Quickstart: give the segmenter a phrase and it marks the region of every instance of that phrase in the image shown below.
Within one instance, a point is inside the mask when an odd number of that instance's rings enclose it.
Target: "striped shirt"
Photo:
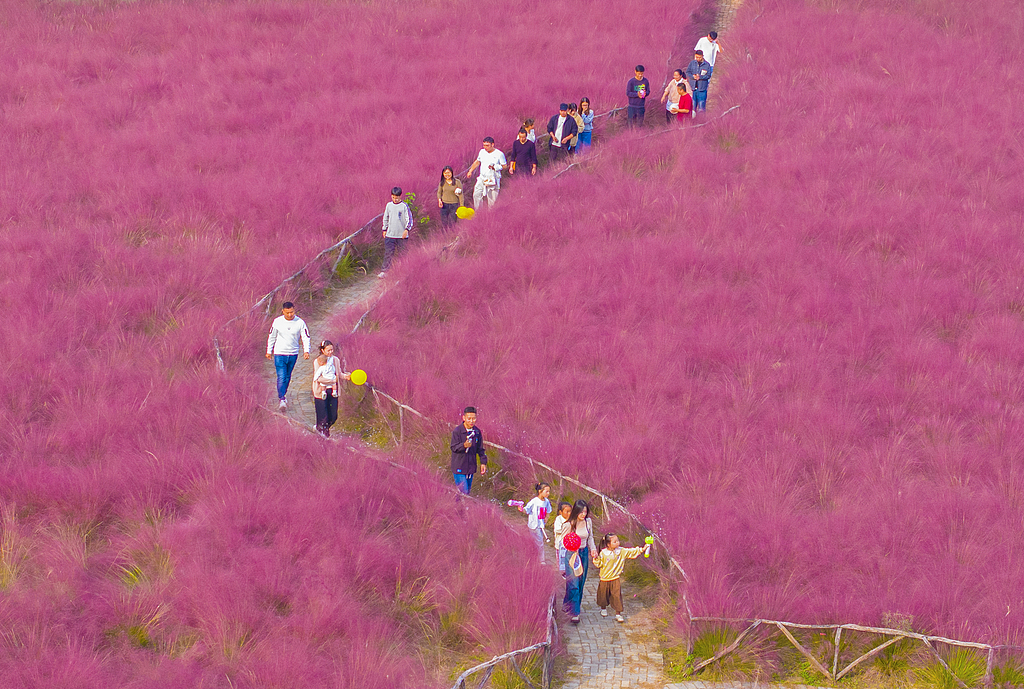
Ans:
[[[600,570],[600,581],[612,581],[621,577],[626,559],[636,559],[645,549],[641,546],[630,548],[620,547],[613,551],[605,548],[595,560],[595,561]]]

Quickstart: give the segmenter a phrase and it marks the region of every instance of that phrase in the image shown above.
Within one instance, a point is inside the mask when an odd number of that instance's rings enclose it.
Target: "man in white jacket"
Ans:
[[[282,314],[273,321],[268,340],[266,358],[274,361],[277,378],[277,388],[279,400],[279,410],[283,411],[287,408],[286,395],[290,383],[292,372],[297,361],[301,343],[304,359],[309,360],[310,338],[308,328],[301,318],[296,317],[294,303],[285,301],[282,307]]]

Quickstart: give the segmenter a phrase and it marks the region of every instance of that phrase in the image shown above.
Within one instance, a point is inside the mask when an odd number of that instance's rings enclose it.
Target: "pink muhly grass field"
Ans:
[[[295,433],[263,413],[264,324],[251,321],[221,334],[228,375],[215,374],[212,333],[318,252],[378,213],[395,183],[429,196],[444,163],[465,167],[488,133],[507,146],[525,115],[544,122],[560,101],[589,96],[598,112],[624,104],[624,82],[637,60],[656,71],[688,24],[691,7],[674,2],[591,2],[585,30],[579,31],[578,3],[515,1],[496,9],[476,3],[341,2],[49,3],[12,0],[0,6],[0,277],[9,326],[0,330],[0,418],[9,432],[0,436],[0,672],[10,686],[295,686],[390,687],[443,685],[451,660],[435,651],[441,644],[480,658],[543,639],[550,573],[535,566],[531,543],[505,526],[492,507],[454,503],[450,485],[415,456],[397,457],[420,471],[415,481],[384,465]]]
[[[1024,539],[1019,512],[1023,503],[1024,297],[1021,192],[1024,168],[1018,88],[1024,21],[1020,5],[993,0],[977,3],[832,2],[820,7],[786,0],[744,7],[712,88],[711,115],[739,103],[740,109],[708,127],[643,139],[628,136],[599,149],[599,157],[557,180],[506,187],[497,211],[458,226],[462,240],[449,261],[430,246],[405,260],[394,277],[401,281],[372,314],[372,326],[343,344],[385,390],[428,414],[450,418],[469,400],[480,407],[480,425],[514,447],[626,500],[665,536],[693,579],[688,593],[697,615],[757,616],[803,622],[881,623],[885,611],[913,615],[915,629],[983,641],[1020,641],[1024,625]],[[965,83],[958,56],[973,57],[983,33],[985,57]]]

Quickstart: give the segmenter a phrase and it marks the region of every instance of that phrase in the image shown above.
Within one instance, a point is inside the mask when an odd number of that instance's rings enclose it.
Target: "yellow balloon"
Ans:
[[[363,385],[367,380],[367,374],[362,369],[357,369],[352,371],[350,380],[353,384],[358,385]]]
[[[475,214],[475,210],[464,206],[460,206],[456,211],[457,217],[461,219],[467,219],[472,218]]]

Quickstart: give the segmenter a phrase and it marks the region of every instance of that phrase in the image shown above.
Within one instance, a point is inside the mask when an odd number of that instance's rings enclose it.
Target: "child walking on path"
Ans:
[[[562,528],[569,518],[572,510],[572,504],[568,502],[562,501],[558,503],[558,512],[555,518],[553,526],[553,532],[555,535],[554,547],[556,552],[556,558],[560,573],[565,577],[565,551],[563,541],[565,533]]]
[[[297,361],[301,341],[305,361],[309,359],[310,337],[308,329],[304,321],[296,316],[294,304],[290,301],[282,303],[282,314],[273,321],[268,340],[266,358],[274,361],[277,379],[277,390],[279,401],[279,411],[284,411],[287,407],[286,396],[294,367]]]
[[[343,372],[340,360],[334,355],[335,349],[334,344],[329,340],[323,340],[319,347],[319,354],[314,363],[312,390],[316,415],[316,427],[318,432],[326,438],[330,438],[330,428],[338,420],[338,394],[340,380],[350,380],[350,374]]]
[[[594,563],[599,569],[600,580],[597,595],[597,602],[602,611],[602,618],[608,615],[607,608],[610,604],[616,612],[615,618],[617,622],[625,622],[622,616],[623,606],[621,591],[621,577],[626,559],[636,559],[641,554],[649,551],[650,545],[641,546],[630,548],[621,548],[617,534],[605,534],[601,541],[600,548],[600,554],[594,558]]]
[[[541,482],[535,485],[537,496],[529,501],[525,506],[518,509],[528,515],[528,527],[531,531],[539,549],[541,565],[546,563],[544,543],[548,540],[544,527],[547,516],[551,510],[549,498],[551,490],[549,484]]]
[[[400,253],[400,248],[409,237],[409,232],[413,226],[413,218],[409,206],[401,199],[403,192],[400,187],[394,187],[391,191],[391,201],[387,204],[383,213],[382,225],[385,247],[382,269],[378,277],[383,278],[390,267],[393,258],[396,253]]]

